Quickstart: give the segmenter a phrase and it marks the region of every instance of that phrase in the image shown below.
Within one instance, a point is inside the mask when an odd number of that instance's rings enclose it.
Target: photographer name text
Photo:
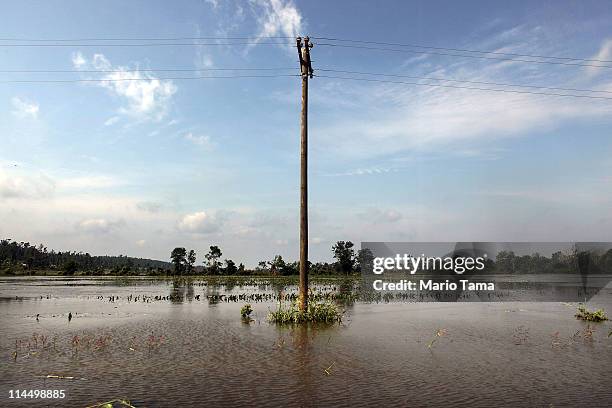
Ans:
[[[457,283],[452,281],[446,280],[442,282],[422,279],[417,282],[404,279],[399,281],[389,282],[378,279],[373,282],[373,286],[374,290],[379,291],[452,291],[460,290],[465,291],[495,291],[495,284],[492,282],[471,282],[466,279],[461,280]]]

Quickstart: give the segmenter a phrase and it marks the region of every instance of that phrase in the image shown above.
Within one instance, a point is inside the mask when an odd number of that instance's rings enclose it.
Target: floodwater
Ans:
[[[468,302],[464,303],[356,302],[347,306],[343,322],[327,327],[278,327],[266,322],[267,311],[276,307],[275,301],[250,302],[254,308],[253,322],[243,323],[238,313],[244,302],[209,302],[209,295],[275,293],[284,288],[264,284],[234,287],[174,284],[166,280],[87,278],[1,278],[0,283],[0,407],[66,406],[83,407],[121,398],[138,407],[227,406],[414,406],[517,407],[612,406],[612,342],[610,322],[588,324],[573,317],[577,305],[557,302]],[[65,390],[64,400],[9,399],[9,390]],[[612,311],[612,289],[608,284],[587,306]]]

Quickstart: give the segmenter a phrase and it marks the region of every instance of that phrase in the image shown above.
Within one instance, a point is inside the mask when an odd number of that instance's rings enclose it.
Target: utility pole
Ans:
[[[307,309],[308,297],[308,208],[307,167],[308,145],[307,141],[308,131],[308,80],[313,77],[313,72],[310,57],[310,49],[313,45],[309,42],[309,37],[304,37],[303,42],[301,37],[297,37],[297,47],[299,59],[302,82],[301,136],[300,149],[301,164],[300,167],[300,265],[299,275],[300,279],[299,288],[299,293],[300,309],[304,311]]]

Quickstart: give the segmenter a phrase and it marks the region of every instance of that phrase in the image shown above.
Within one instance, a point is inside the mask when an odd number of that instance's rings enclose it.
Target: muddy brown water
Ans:
[[[209,303],[205,295],[229,293],[273,293],[280,288],[263,285],[226,287],[172,285],[170,281],[142,280],[32,278],[1,278],[0,283],[0,407],[83,407],[123,397],[138,407],[235,406],[411,406],[519,407],[612,406],[612,326],[609,322],[590,324],[573,319],[576,304],[513,302],[479,303],[357,303],[347,306],[343,323],[325,327],[278,327],[267,322],[266,313],[277,305],[273,301],[253,303],[253,322],[243,324],[238,313],[244,302]],[[9,399],[9,390],[66,390],[63,400]],[[608,285],[588,305],[612,311],[612,289]],[[141,301],[144,297],[171,296],[173,300]],[[74,378],[44,378],[49,375]]]

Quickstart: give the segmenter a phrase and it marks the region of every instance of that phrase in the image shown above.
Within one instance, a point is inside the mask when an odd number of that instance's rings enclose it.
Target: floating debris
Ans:
[[[86,378],[82,378],[71,376],[57,375],[53,374],[49,374],[45,376],[37,376],[38,378],[53,379],[73,380],[86,380]]]
[[[329,376],[330,374],[331,376],[331,370],[335,363],[335,360],[329,367],[324,370],[325,374]]]
[[[447,329],[438,329],[435,334],[434,338],[428,343],[428,349],[431,349],[435,342],[441,337],[446,335],[447,333]]]
[[[112,400],[100,403],[96,403],[96,404],[85,407],[86,408],[113,408],[117,406],[120,407],[136,408],[129,401],[125,399],[115,399],[113,400]],[[115,405],[115,404],[119,404],[120,405]]]

